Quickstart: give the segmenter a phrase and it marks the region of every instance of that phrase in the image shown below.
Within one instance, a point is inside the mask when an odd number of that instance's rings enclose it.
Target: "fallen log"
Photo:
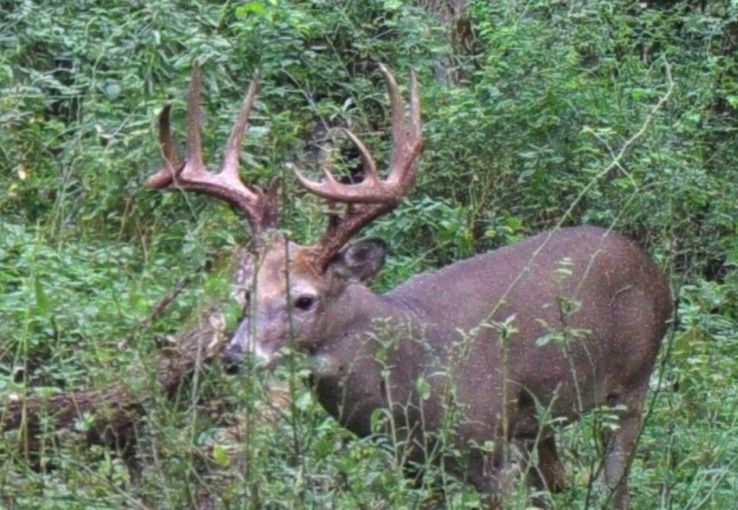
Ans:
[[[55,429],[74,428],[76,421],[91,417],[92,423],[87,434],[89,443],[110,442],[116,438],[126,437],[138,418],[143,413],[142,400],[130,389],[133,383],[117,383],[102,389],[90,389],[44,397],[36,397],[11,401],[0,413],[0,432],[21,428],[35,435],[39,430],[39,417],[46,416],[52,418]],[[179,335],[161,354],[157,365],[156,380],[163,395],[172,396],[181,383],[186,377],[217,356],[221,351],[225,342],[225,321],[219,309],[210,309],[196,325]]]
[[[133,377],[101,389],[87,389],[44,397],[21,398],[0,404],[0,434],[20,428],[22,449],[26,453],[32,453],[38,444],[35,439],[41,431],[41,417],[50,417],[53,430],[80,430],[79,421],[84,420],[85,441],[89,444],[106,444],[120,446],[130,439],[132,430],[145,412],[145,400],[151,397],[151,393],[134,389],[148,383],[149,374],[142,373],[139,378]],[[205,364],[218,358],[226,343],[226,323],[221,304],[206,309],[196,323],[177,335],[163,348],[156,365],[154,388],[170,399],[186,379]],[[237,262],[234,283],[236,289],[243,289],[250,277],[248,254],[242,250],[236,258]],[[239,291],[233,298],[240,300]]]

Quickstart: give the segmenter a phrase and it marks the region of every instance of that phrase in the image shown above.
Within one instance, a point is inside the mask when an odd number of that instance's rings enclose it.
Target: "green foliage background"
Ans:
[[[320,204],[299,192],[284,163],[307,161],[311,139],[321,126],[350,125],[382,161],[388,149],[386,96],[376,64],[386,62],[404,85],[407,68],[416,68],[421,83],[425,145],[417,187],[399,210],[374,224],[368,233],[387,239],[393,254],[376,287],[386,289],[414,274],[558,225],[589,223],[611,227],[640,241],[671,276],[681,319],[665,350],[657,394],[632,472],[634,508],[731,508],[738,488],[738,377],[738,5],[735,1],[606,1],[506,0],[470,3],[459,23],[444,23],[425,2],[335,0],[194,2],[0,0],[0,400],[98,386],[144,373],[159,346],[200,308],[227,292],[227,263],[210,273],[200,271],[208,260],[222,261],[249,237],[242,221],[223,206],[201,197],[148,192],[141,184],[159,163],[155,117],[165,102],[175,103],[175,126],[184,125],[183,98],[193,60],[204,64],[205,155],[215,168],[242,93],[256,68],[262,72],[261,90],[242,155],[243,176],[264,185],[273,174],[284,174],[283,226],[300,242],[315,239],[323,225]],[[215,366],[188,386],[174,403],[150,396],[132,468],[113,449],[77,446],[86,422],[64,437],[49,434],[39,459],[23,455],[22,438],[9,433],[0,438],[0,504],[12,508],[194,508],[209,491],[222,508],[413,508],[443,498],[451,509],[477,505],[476,494],[441,473],[445,496],[434,485],[407,482],[389,450],[351,437],[328,418],[291,374],[226,377]],[[598,452],[591,419],[563,430],[571,489],[553,499],[554,508],[593,507],[586,490]],[[183,276],[195,274],[195,282],[151,328],[141,325],[151,307]],[[622,160],[603,173],[668,89],[667,67],[673,76],[674,92]],[[273,409],[267,388],[271,380],[290,380],[291,406]],[[246,413],[249,427],[243,438],[233,441],[233,424],[242,424]],[[235,451],[245,454],[247,466],[230,461]],[[525,508],[525,494],[510,507]]]

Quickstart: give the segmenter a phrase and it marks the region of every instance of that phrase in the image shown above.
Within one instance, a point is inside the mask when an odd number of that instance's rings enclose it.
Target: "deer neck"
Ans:
[[[420,329],[411,310],[399,302],[374,293],[364,285],[356,283],[348,286],[332,322],[325,330],[326,334],[320,348],[315,352],[316,368],[311,378],[318,398],[322,405],[345,426],[360,435],[370,434],[371,414],[377,409],[388,409],[393,403],[406,401],[410,396],[404,388],[413,388],[406,380],[415,380],[423,365],[421,348],[414,335]]]

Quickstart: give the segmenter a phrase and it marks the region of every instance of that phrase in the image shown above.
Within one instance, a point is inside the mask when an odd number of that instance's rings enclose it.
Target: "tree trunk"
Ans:
[[[438,18],[447,31],[452,52],[451,54],[443,56],[437,66],[435,74],[440,81],[448,85],[458,86],[465,77],[462,68],[459,64],[459,59],[476,53],[475,46],[476,39],[471,22],[466,13],[469,0],[419,0],[419,4],[424,10]]]

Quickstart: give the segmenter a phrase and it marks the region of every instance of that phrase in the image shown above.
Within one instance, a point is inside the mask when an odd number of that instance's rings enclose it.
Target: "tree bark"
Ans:
[[[452,52],[451,54],[442,56],[441,60],[437,65],[436,76],[439,80],[448,85],[457,86],[466,78],[459,64],[460,58],[475,54],[476,37],[470,20],[467,14],[467,9],[470,0],[419,0],[419,4],[425,11],[438,18],[446,28]]]

